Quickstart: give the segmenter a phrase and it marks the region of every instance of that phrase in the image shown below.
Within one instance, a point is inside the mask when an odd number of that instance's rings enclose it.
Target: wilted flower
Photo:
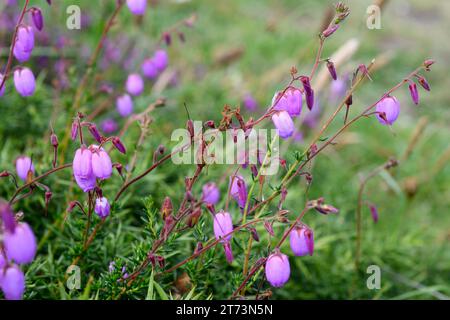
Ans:
[[[300,79],[302,83],[305,94],[305,98],[307,106],[309,110],[313,110],[312,109],[314,105],[314,92],[311,86],[309,77],[305,76],[300,77]]]
[[[106,197],[100,197],[102,198],[97,198],[96,201],[95,207],[94,209],[97,215],[101,218],[106,218],[110,213],[110,205]]]
[[[170,197],[166,196],[163,202],[161,209],[161,213],[162,217],[164,220],[170,215],[172,215],[173,211],[173,205],[171,200]]]
[[[16,171],[18,176],[21,180],[26,181],[28,176],[28,172],[31,171],[34,175],[35,170],[34,166],[30,157],[25,156],[21,156],[16,159]]]
[[[230,177],[230,193],[232,197],[236,200],[240,208],[243,209],[245,206],[247,199],[247,190],[245,181],[242,176],[236,176],[238,175]]]
[[[280,252],[277,252],[270,255],[266,261],[265,270],[266,277],[270,284],[275,287],[281,287],[289,280],[290,274],[290,266],[289,262],[288,257]]]
[[[102,179],[102,180],[107,179],[111,176],[112,172],[112,163],[110,158],[107,152],[102,148],[100,148],[96,146],[92,146],[92,169],[93,173],[97,178]]]
[[[15,226],[14,232],[6,231],[3,238],[4,245],[8,259],[12,260],[19,264],[24,264],[32,262],[35,256],[37,249],[36,239],[32,230],[27,223],[20,223]]]
[[[19,268],[19,267],[15,265],[12,265],[3,271],[2,269],[0,272],[0,286],[6,299],[9,300],[20,300],[23,298],[23,294],[25,290],[25,277],[23,273]]]
[[[323,37],[327,38],[328,37],[332,35],[339,27],[339,25],[332,25],[322,32]]]
[[[302,95],[300,90],[294,87],[290,87],[284,92],[277,92],[274,96],[272,100],[272,106],[274,110],[283,111],[287,111],[291,117],[295,117],[300,115],[302,108]]]
[[[327,68],[333,80],[337,80],[337,75],[334,63],[330,60],[328,60],[327,63]]]
[[[127,5],[130,11],[135,15],[144,15],[145,13],[147,4],[147,0],[127,0]]]
[[[142,78],[139,74],[134,73],[129,75],[126,82],[126,89],[129,94],[136,96],[141,95],[144,89],[144,82]]]
[[[399,115],[400,109],[400,105],[398,101],[395,97],[391,96],[387,96],[387,97],[381,100],[376,106],[377,117],[380,123],[384,125],[392,125],[397,119]]]
[[[205,203],[209,203],[214,205],[218,203],[220,198],[220,192],[217,186],[214,182],[209,182],[204,185],[202,189],[202,199]]]
[[[129,94],[125,94],[120,96],[119,96],[116,101],[116,107],[118,112],[122,117],[126,117],[133,113],[133,102]]]
[[[293,134],[295,130],[295,126],[293,121],[288,112],[286,111],[278,111],[272,116],[272,120],[278,132],[278,134],[281,138],[285,139],[289,138]]]
[[[421,86],[426,90],[429,91],[431,90],[429,84],[426,79],[422,76],[416,76],[418,77],[418,81]]]
[[[14,81],[15,87],[17,91],[20,95],[24,97],[31,96],[34,94],[36,85],[35,78],[32,72],[29,68],[23,67],[25,68],[19,68],[14,71]]]
[[[293,252],[296,256],[303,256],[308,255],[312,256],[314,249],[314,240],[313,231],[305,226],[297,226],[291,231],[290,236],[290,245]]]

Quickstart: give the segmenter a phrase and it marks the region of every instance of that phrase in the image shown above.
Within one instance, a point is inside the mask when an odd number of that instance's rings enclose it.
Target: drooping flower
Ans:
[[[36,239],[32,230],[28,224],[24,222],[17,224],[13,232],[6,231],[4,235],[4,244],[7,255],[9,259],[19,264],[24,264],[31,263],[35,256],[37,249]]]
[[[26,181],[27,180],[28,172],[31,171],[34,175],[35,170],[34,166],[30,157],[24,156],[19,156],[16,160],[16,171],[18,176],[22,181]]]
[[[217,186],[214,182],[208,182],[203,186],[202,191],[202,200],[206,203],[212,204],[214,205],[218,203],[220,198],[220,192]]]
[[[281,138],[285,139],[289,138],[293,134],[295,130],[295,126],[293,121],[288,112],[286,111],[279,111],[275,113],[274,113],[272,117],[272,120],[278,132],[278,134]]]
[[[213,226],[216,239],[221,241],[223,245],[225,252],[225,256],[229,264],[233,261],[233,256],[230,241],[232,237],[231,233],[233,230],[233,226],[231,216],[228,212],[222,211],[214,215],[214,222]]]
[[[275,287],[282,287],[289,280],[290,274],[290,266],[289,262],[288,257],[280,252],[277,252],[270,255],[266,261],[265,270],[266,277],[270,284]]]
[[[25,277],[23,273],[18,266],[12,265],[5,270],[1,270],[0,275],[0,286],[6,299],[9,300],[20,300],[23,298],[23,294],[25,290]]]
[[[35,42],[34,35],[34,31],[32,27],[23,25],[18,28],[16,42],[14,46],[14,55],[18,61],[22,63],[28,60],[31,56],[32,50],[33,52]]]
[[[242,176],[235,175],[237,176],[231,176],[230,179],[230,193],[231,195],[235,200],[238,204],[241,209],[245,208],[246,203],[247,199],[247,189],[245,181]]]
[[[116,101],[116,107],[118,112],[122,117],[126,117],[133,113],[133,102],[129,94],[125,94],[120,96],[119,96]]]
[[[330,60],[328,60],[327,63],[327,68],[333,80],[337,80],[337,75],[334,63]]]
[[[23,67],[25,68],[19,68],[14,71],[14,81],[15,87],[17,91],[20,95],[24,97],[31,96],[34,94],[36,85],[35,78],[32,72],[29,68]]]
[[[132,14],[137,15],[144,15],[146,10],[147,2],[147,0],[127,0],[127,5]]]
[[[85,192],[95,189],[96,181],[95,176],[93,172],[92,165],[92,152],[87,148],[83,146],[76,151],[75,156],[73,162],[73,173],[76,181],[80,188]]]
[[[158,69],[155,64],[153,58],[149,58],[145,60],[144,61],[141,67],[142,72],[146,78],[153,80],[154,79],[158,76],[159,72]]]
[[[92,171],[95,176],[96,177],[103,180],[107,179],[111,176],[112,172],[112,163],[110,158],[108,154],[104,149],[94,145],[91,147],[92,151]]]
[[[384,125],[392,125],[397,119],[399,115],[400,109],[400,105],[397,99],[393,96],[387,96],[387,97],[381,100],[376,106],[377,117],[380,123]]]
[[[137,95],[143,94],[142,93],[144,89],[144,82],[142,78],[139,74],[133,73],[128,76],[126,83],[126,88],[127,92],[134,96],[139,96]]]
[[[166,51],[162,49],[158,49],[160,50],[156,50],[153,56],[153,62],[155,65],[158,71],[161,72],[165,70],[168,64],[168,55]]]
[[[232,235],[226,235],[233,231],[233,227],[231,215],[227,212],[222,211],[217,213],[214,217],[214,225],[213,223],[214,233],[217,240],[221,239],[222,244],[223,243],[231,240]]]
[[[95,210],[96,214],[101,218],[106,218],[110,213],[110,205],[107,199],[108,198],[102,197],[96,199]]]
[[[6,231],[13,233],[15,230],[17,224],[15,218],[14,213],[11,206],[8,202],[1,200],[0,201],[0,219],[3,223],[3,225]]]
[[[287,111],[291,117],[295,117],[301,115],[302,105],[302,94],[300,90],[294,87],[290,87],[284,92],[277,92],[274,96],[272,100],[272,105],[274,110],[283,111]]]
[[[304,226],[298,226],[293,229],[290,234],[290,246],[294,254],[297,256],[313,255],[314,247],[314,238],[312,230]]]

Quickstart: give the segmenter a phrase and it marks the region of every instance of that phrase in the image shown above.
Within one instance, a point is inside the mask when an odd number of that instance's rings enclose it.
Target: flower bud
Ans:
[[[186,225],[190,228],[194,227],[198,222],[201,216],[202,212],[201,208],[200,207],[196,209],[188,216],[188,217],[186,220]]]
[[[16,265],[12,265],[5,270],[0,270],[0,285],[6,300],[20,300],[23,298],[23,294],[25,290],[25,277],[22,271]]]
[[[162,37],[164,41],[167,46],[170,46],[172,42],[172,37],[170,33],[168,32],[164,32],[162,35]]]
[[[57,148],[59,144],[57,136],[55,133],[52,133],[50,137],[50,141],[52,146],[56,148]]]
[[[173,205],[171,200],[170,197],[166,196],[163,202],[161,209],[161,213],[162,217],[164,220],[170,215],[172,215],[173,211]]]
[[[94,123],[90,123],[92,124],[89,124],[88,129],[91,134],[95,140],[99,143],[103,142],[102,141],[102,137],[99,132],[96,125]]]
[[[429,71],[430,71],[431,64],[432,66],[435,62],[435,61],[431,59],[428,59],[424,61],[424,66],[428,72]]]
[[[431,90],[429,84],[426,79],[422,76],[418,76],[418,81],[421,86],[426,90],[429,91]]]
[[[139,74],[133,73],[128,76],[126,83],[126,88],[127,92],[134,96],[138,96],[141,95],[144,89],[144,84],[143,80]]]
[[[222,243],[230,242],[232,235],[228,233],[230,233],[233,231],[233,227],[231,215],[227,212],[221,211],[214,216],[214,222],[213,226],[215,237],[217,240],[221,240]]]
[[[30,171],[34,174],[35,171],[34,166],[30,157],[25,156],[21,156],[16,159],[16,171],[19,178],[23,181],[27,181],[27,178]]]
[[[230,176],[230,193],[231,195],[235,200],[238,204],[241,209],[244,209],[246,204],[247,198],[247,189],[245,181],[242,176],[236,176],[238,175],[234,176]]]
[[[35,256],[37,250],[37,246],[36,239],[32,230],[27,223],[19,223],[15,228],[14,232],[6,231],[4,235],[4,245],[7,255],[9,259],[14,261],[19,264],[24,264],[31,263]]]
[[[332,35],[339,27],[339,25],[332,25],[322,32],[323,37],[327,38],[328,37]]]
[[[102,180],[107,179],[112,175],[112,163],[110,158],[107,152],[102,148],[98,148],[97,146],[93,146],[92,149],[92,166],[93,174],[98,178]]]
[[[219,202],[220,198],[220,192],[217,186],[214,182],[210,182],[206,184],[205,184],[202,189],[202,201],[206,203],[209,203],[215,205]]]
[[[296,88],[290,87],[284,92],[277,92],[274,96],[272,100],[272,106],[274,110],[283,111],[287,111],[291,117],[296,117],[300,115],[302,108],[302,95],[300,90]]]
[[[36,28],[40,31],[42,30],[44,25],[42,13],[41,9],[36,7],[34,7],[30,9],[31,11],[32,19],[34,24]]]
[[[265,270],[266,277],[270,284],[275,287],[282,287],[289,280],[290,274],[290,266],[289,261],[287,256],[279,252],[277,252],[270,255],[266,261]]]
[[[278,134],[281,138],[286,139],[293,135],[293,134],[295,130],[295,126],[292,119],[287,111],[278,111],[272,116],[272,120],[277,130]]]
[[[101,198],[97,198],[96,200],[95,209],[94,207],[95,212],[99,217],[103,219],[110,215],[110,205],[107,199],[108,198],[102,197]]]
[[[121,141],[119,137],[113,137],[112,140],[112,142],[116,149],[123,154],[126,154],[126,149],[122,142]]]
[[[35,78],[32,72],[29,68],[23,67],[25,68],[18,68],[18,69],[14,71],[14,81],[15,87],[17,91],[20,95],[24,97],[31,96],[34,94],[36,85]]]
[[[133,110],[133,102],[129,94],[125,94],[123,95],[118,97],[116,101],[116,107],[118,112],[122,117],[126,117],[132,114]]]
[[[376,107],[377,117],[380,123],[384,125],[392,125],[397,119],[399,115],[400,109],[400,105],[398,101],[395,97],[391,96],[387,96],[376,105]]]
[[[290,236],[290,246],[294,254],[297,256],[313,255],[314,247],[314,240],[313,231],[304,226],[297,226],[291,231]]]
[[[72,123],[71,132],[71,138],[74,142],[76,140],[78,133],[78,122],[76,120]]]
[[[127,0],[127,5],[131,13],[135,15],[144,15],[146,10],[147,2],[147,0]]]
[[[415,105],[416,103],[416,106],[419,102],[419,96],[416,84],[413,82],[409,84],[409,89],[411,96],[412,99]]]
[[[328,60],[327,63],[327,68],[333,80],[337,80],[337,75],[336,70],[334,64],[331,60]]]
[[[379,218],[378,210],[376,206],[372,204],[370,205],[369,206],[369,207],[373,221],[376,223],[378,222]]]
[[[304,90],[305,94],[305,98],[307,106],[309,110],[313,110],[312,109],[314,105],[314,92],[311,86],[309,77],[303,76],[301,77],[300,78],[300,82],[301,80]]]
[[[269,234],[269,235],[274,236],[273,224],[269,220],[265,220],[264,222],[264,226],[266,230]]]

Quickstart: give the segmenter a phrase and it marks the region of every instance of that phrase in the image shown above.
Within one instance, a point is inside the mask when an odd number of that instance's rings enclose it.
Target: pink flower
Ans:
[[[112,172],[112,163],[110,158],[108,154],[103,148],[99,148],[96,146],[92,146],[92,171],[95,176],[96,177],[103,180],[107,179],[111,176]]]
[[[137,95],[143,94],[142,93],[144,89],[144,82],[142,78],[139,74],[134,73],[129,75],[127,80],[126,83],[126,88],[127,92],[134,96],[139,96]]]
[[[28,172],[31,171],[34,175],[35,170],[34,166],[30,157],[25,156],[21,156],[17,158],[16,163],[16,171],[18,176],[22,181],[26,181],[27,180]]]
[[[295,117],[301,115],[302,105],[302,95],[300,90],[296,88],[290,87],[284,92],[277,92],[274,96],[272,100],[272,105],[274,110],[283,111],[287,111],[291,117]]]
[[[290,245],[292,250],[296,256],[303,256],[308,255],[312,256],[314,249],[314,238],[312,230],[311,230],[304,226],[300,226],[293,229],[290,234]]]
[[[147,0],[127,0],[127,5],[132,14],[137,15],[144,15],[146,10],[147,2]]]
[[[384,125],[392,125],[397,119],[399,115],[400,109],[400,105],[398,101],[395,97],[391,96],[387,96],[387,97],[380,101],[376,106],[377,117],[380,123]]]
[[[289,261],[287,256],[279,252],[270,255],[266,262],[265,269],[266,278],[272,286],[276,287],[280,287],[284,286],[289,279],[290,275],[290,266]]]
[[[22,271],[16,265],[12,265],[5,270],[1,270],[0,275],[0,286],[3,292],[6,299],[9,300],[20,300],[23,298],[23,294],[25,290],[25,277]]]
[[[5,232],[4,237],[4,244],[7,255],[9,259],[14,261],[19,264],[31,263],[34,259],[37,250],[37,246],[36,239],[32,230],[27,223],[20,223],[15,226],[14,232]]]
[[[133,102],[129,94],[125,94],[123,95],[118,97],[116,101],[116,107],[118,112],[122,117],[126,117],[133,113]]]
[[[14,81],[15,87],[17,91],[20,95],[24,97],[31,96],[34,94],[36,85],[35,80],[35,78],[32,72],[29,68],[19,68],[14,71]]]
[[[295,126],[292,119],[287,111],[278,111],[272,116],[272,120],[278,132],[278,134],[281,138],[286,139],[293,135],[293,134],[295,130]]]

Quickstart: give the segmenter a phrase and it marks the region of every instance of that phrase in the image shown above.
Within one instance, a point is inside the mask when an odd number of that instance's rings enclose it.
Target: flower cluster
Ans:
[[[0,244],[0,287],[6,299],[11,300],[17,300],[21,299],[25,290],[25,277],[19,265],[28,264],[34,260],[37,249],[36,239],[32,230],[28,224],[24,222],[20,222],[16,221],[16,216],[8,203],[0,200],[0,209],[1,221],[0,232],[2,235],[2,241]]]

